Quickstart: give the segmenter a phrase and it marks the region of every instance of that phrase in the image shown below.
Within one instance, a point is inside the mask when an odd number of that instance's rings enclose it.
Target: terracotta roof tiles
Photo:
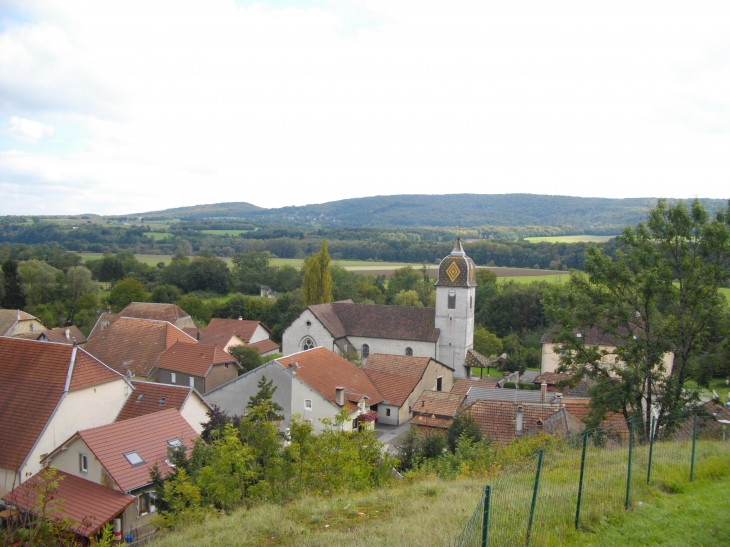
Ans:
[[[514,403],[507,401],[482,401],[475,402],[464,411],[472,416],[480,428],[482,434],[493,442],[502,443],[507,443],[520,436],[516,432],[516,418],[518,406],[523,408],[522,431],[523,436],[541,429],[537,422],[543,422],[549,418],[556,412],[560,411],[561,407],[555,405],[545,404]]]
[[[388,404],[396,406],[402,406],[421,380],[429,364],[433,359],[429,357],[422,357],[380,354],[371,354],[363,368],[368,376],[385,398]]]
[[[458,393],[438,391],[426,390],[421,395],[414,404],[412,410],[413,414],[429,416],[433,418],[437,417],[454,418],[464,400],[464,396]]]
[[[130,395],[116,420],[117,422],[169,409],[181,411],[189,397],[196,396],[192,387],[136,381],[131,381],[134,392]]]
[[[127,317],[143,319],[149,319],[169,322],[175,324],[177,320],[184,318],[190,318],[190,315],[175,304],[165,303],[132,302],[123,309],[119,314],[120,317]]]
[[[185,332],[196,338],[199,331],[200,335],[200,342],[206,344],[213,344],[224,348],[235,334],[248,344],[259,325],[268,330],[260,321],[246,320],[226,319],[220,318],[212,318],[207,327],[201,329],[191,328],[185,328]]]
[[[240,368],[235,358],[216,345],[200,344],[193,344],[182,342],[176,342],[173,346],[166,350],[159,358],[156,365],[158,368],[200,377],[205,377],[213,366],[217,364],[231,363]]]
[[[272,340],[270,339],[260,341],[249,345],[258,350],[260,354],[268,353],[272,351],[279,350],[281,346]]]
[[[497,378],[492,381],[489,379],[479,380],[457,379],[454,383],[450,393],[457,393],[465,397],[469,390],[472,386],[482,387],[497,388]]]

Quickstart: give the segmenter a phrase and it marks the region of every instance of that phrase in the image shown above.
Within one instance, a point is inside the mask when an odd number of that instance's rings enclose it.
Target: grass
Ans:
[[[171,234],[165,232],[154,231],[145,233],[146,236],[158,241],[161,240],[167,239]]]
[[[584,242],[604,242],[618,236],[584,235],[555,236],[533,237],[524,238],[525,241],[534,242],[569,243]]]
[[[730,386],[726,385],[725,378],[712,378],[709,384],[708,388],[700,388],[695,381],[689,380],[685,382],[684,387],[688,389],[700,389],[701,391],[700,395],[703,396],[713,398],[712,390],[715,390],[723,402],[727,401],[727,396],[730,391]]]
[[[508,281],[512,280],[519,283],[529,283],[537,281],[545,281],[553,283],[560,283],[565,282],[569,279],[569,275],[568,271],[563,273],[559,273],[548,275],[543,275],[529,276],[525,275],[521,276],[498,276],[500,280]]]
[[[231,236],[236,237],[243,233],[247,233],[253,230],[227,230],[223,229],[223,230],[210,229],[208,230],[201,230],[202,233],[213,235],[224,236]]]
[[[730,288],[721,288],[719,289],[720,293],[724,295],[728,301],[728,304],[730,304]]]

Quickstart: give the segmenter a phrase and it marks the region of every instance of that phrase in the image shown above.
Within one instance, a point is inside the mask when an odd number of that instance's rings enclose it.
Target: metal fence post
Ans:
[[[626,492],[625,505],[625,509],[628,509],[630,506],[630,491],[631,481],[632,459],[633,450],[634,430],[634,418],[632,417],[629,421],[629,447],[628,460],[627,479]]]
[[[651,420],[650,439],[650,443],[648,459],[647,476],[647,484],[650,484],[651,474],[652,461],[653,451],[654,435],[655,429],[655,421],[656,419],[653,415]]]
[[[536,506],[538,490],[541,472],[542,462],[543,462],[544,450],[540,450],[538,458],[537,468],[530,511],[527,534],[526,541],[526,547],[529,547],[534,514]]]
[[[694,415],[693,427],[692,448],[691,460],[690,475],[689,481],[692,482],[694,477],[695,452],[696,447],[697,427],[697,412]]]
[[[490,505],[491,489],[490,485],[486,485],[484,493],[483,508],[483,515],[482,534],[481,547],[487,547],[488,543],[488,533],[489,519]]]
[[[575,527],[576,531],[579,528],[580,514],[582,495],[586,455],[587,440],[589,432],[590,431],[586,430],[583,436],[583,440],[581,462],[578,491],[576,511],[575,520]]]

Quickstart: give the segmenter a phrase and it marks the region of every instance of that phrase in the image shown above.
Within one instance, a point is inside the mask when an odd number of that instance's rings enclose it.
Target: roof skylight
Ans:
[[[181,441],[179,439],[175,438],[176,439],[168,440],[167,442],[170,447],[178,447],[182,445]]]
[[[132,451],[124,454],[125,457],[132,466],[136,466],[144,463],[144,461],[141,457],[136,451]]]

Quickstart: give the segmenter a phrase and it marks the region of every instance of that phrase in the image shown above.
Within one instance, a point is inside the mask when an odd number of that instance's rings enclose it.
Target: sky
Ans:
[[[518,1],[280,0],[264,2],[222,0],[88,1],[0,0],[0,215],[43,214],[123,214],[207,203],[242,201],[269,208],[375,195],[469,193],[525,193],[610,197],[730,198],[730,1]]]

